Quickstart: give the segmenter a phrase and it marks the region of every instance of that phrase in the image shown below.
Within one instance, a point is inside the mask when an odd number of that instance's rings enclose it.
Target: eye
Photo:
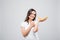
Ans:
[[[37,14],[31,13],[31,15],[35,15]]]
[[[36,15],[36,13],[33,13],[33,15]]]

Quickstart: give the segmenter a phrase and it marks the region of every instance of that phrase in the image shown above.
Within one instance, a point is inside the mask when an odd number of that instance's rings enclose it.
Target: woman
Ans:
[[[35,34],[38,30],[38,25],[36,21],[35,22],[36,16],[36,10],[32,9],[28,9],[30,10],[27,12],[27,15],[25,20],[21,25],[21,32],[23,36],[25,39],[26,40],[38,40],[38,39]],[[46,17],[44,18],[39,18],[38,22],[42,22],[48,18]]]

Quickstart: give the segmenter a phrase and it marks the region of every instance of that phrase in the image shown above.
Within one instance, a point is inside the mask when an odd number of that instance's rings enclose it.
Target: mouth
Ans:
[[[31,19],[34,19],[34,17],[31,17]]]

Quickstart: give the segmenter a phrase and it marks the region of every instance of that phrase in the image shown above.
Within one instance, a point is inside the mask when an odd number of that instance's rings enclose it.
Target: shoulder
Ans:
[[[21,26],[26,26],[27,22],[23,22],[22,21]]]

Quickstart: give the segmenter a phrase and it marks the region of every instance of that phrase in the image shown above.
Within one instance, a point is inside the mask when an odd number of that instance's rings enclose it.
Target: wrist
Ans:
[[[32,25],[29,25],[30,28],[32,28]]]

